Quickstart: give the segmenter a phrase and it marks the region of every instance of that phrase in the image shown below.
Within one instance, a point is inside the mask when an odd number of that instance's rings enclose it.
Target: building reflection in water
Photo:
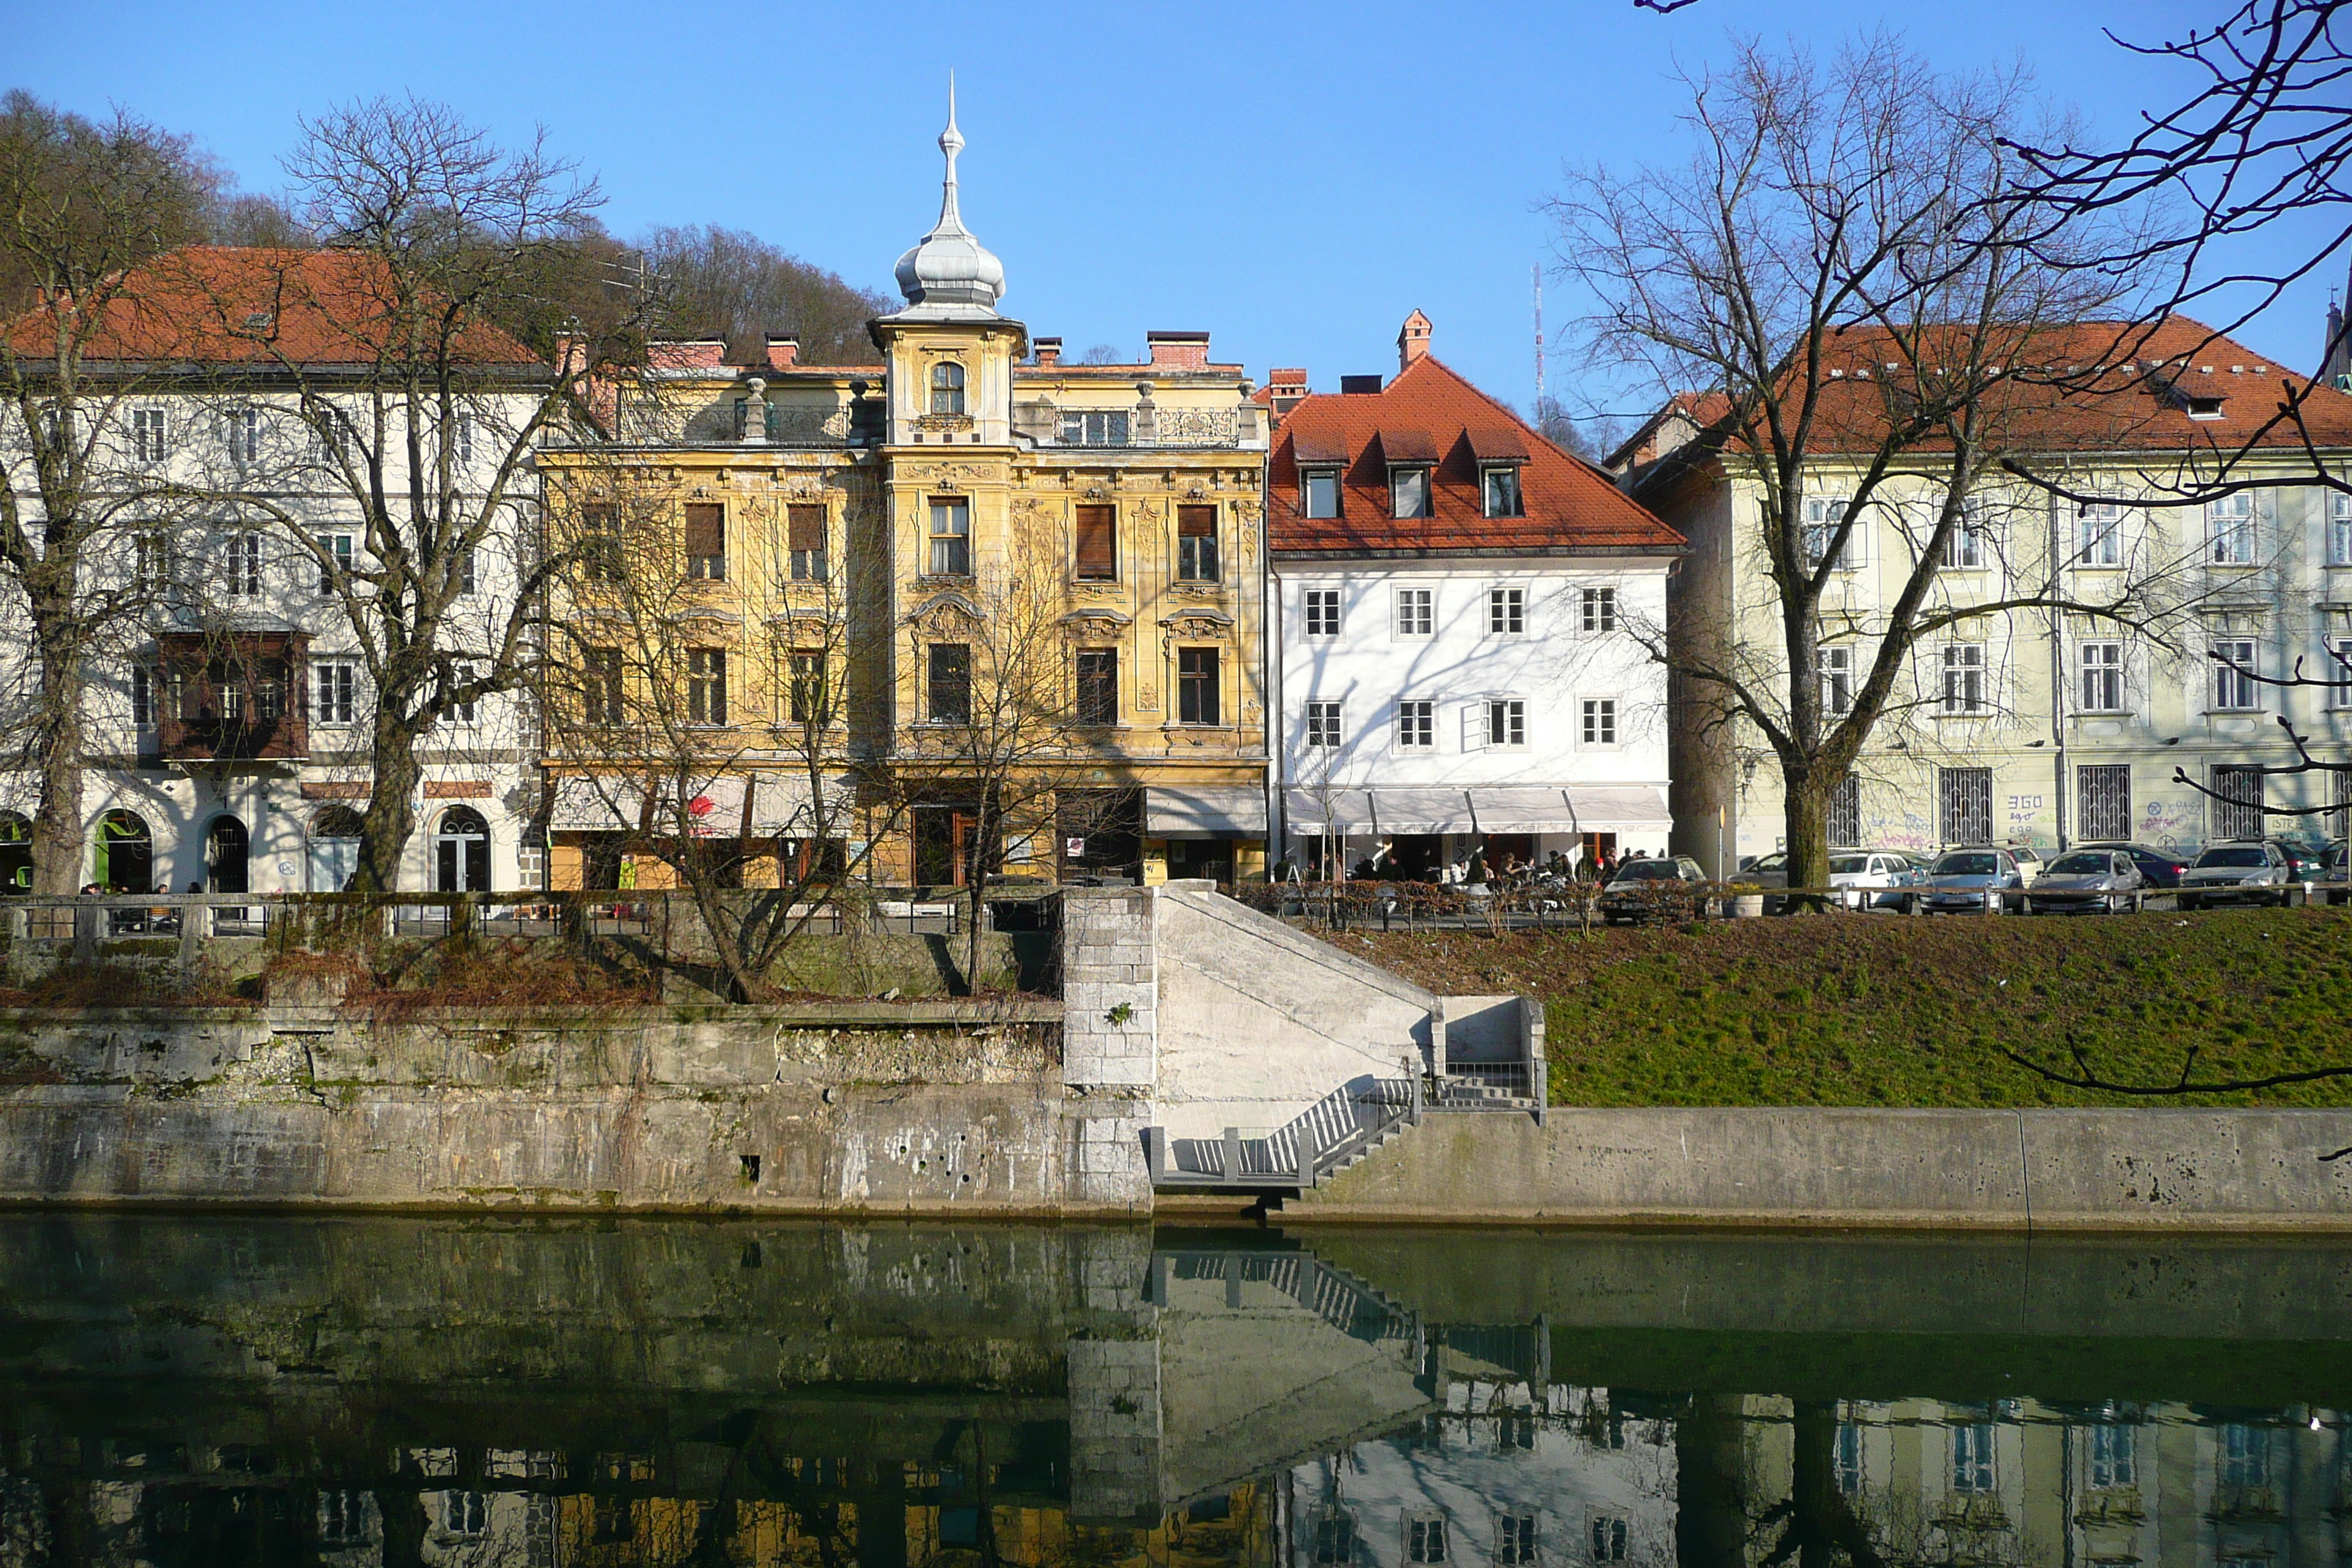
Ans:
[[[796,1564],[813,1568],[1528,1568],[1584,1564],[2338,1564],[2347,1553],[2352,1324],[2333,1286],[2352,1249],[1824,1241],[1239,1234],[1137,1229],[15,1218],[0,1223],[0,1275],[12,1282],[0,1348],[0,1567],[225,1563],[541,1568]]]

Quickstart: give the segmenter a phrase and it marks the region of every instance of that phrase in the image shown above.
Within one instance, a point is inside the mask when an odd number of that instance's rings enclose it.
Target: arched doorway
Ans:
[[[345,891],[357,868],[362,822],[360,813],[346,805],[331,805],[321,811],[313,821],[310,831],[308,891],[329,893]]]
[[[152,891],[153,858],[152,835],[147,824],[137,814],[122,808],[108,812],[100,821],[94,842],[93,879],[101,889],[144,894]]]
[[[486,820],[471,807],[459,805],[447,808],[441,816],[435,837],[436,862],[435,890],[444,892],[490,891],[489,835]]]
[[[0,813],[0,896],[29,891],[32,885],[32,833],[30,821],[16,812]]]
[[[226,815],[214,818],[207,829],[205,842],[206,888],[207,892],[239,894],[248,891],[248,835],[245,825],[236,816]]]

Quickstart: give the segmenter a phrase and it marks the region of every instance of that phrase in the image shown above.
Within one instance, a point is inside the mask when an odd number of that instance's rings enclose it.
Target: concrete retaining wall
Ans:
[[[1552,1110],[1546,1126],[1515,1115],[1432,1116],[1402,1138],[1285,1208],[1286,1218],[1628,1222],[2025,1228],[2352,1228],[2352,1158],[2322,1158],[2352,1145],[2352,1110],[1885,1110],[1860,1109]]]

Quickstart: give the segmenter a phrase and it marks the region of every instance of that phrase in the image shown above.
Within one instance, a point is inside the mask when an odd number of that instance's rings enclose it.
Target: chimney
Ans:
[[[1211,333],[1203,331],[1154,331],[1146,333],[1150,364],[1156,369],[1194,370],[1206,368]]]
[[[777,370],[788,370],[796,367],[798,347],[797,337],[788,334],[768,333],[766,337],[766,360],[770,368]]]
[[[1309,395],[1308,375],[1305,368],[1273,368],[1268,371],[1265,392],[1269,407],[1277,418],[1286,415]]]
[[[1035,338],[1033,342],[1036,363],[1040,367],[1050,368],[1058,364],[1063,347],[1063,340],[1058,336]]]
[[[1429,353],[1433,323],[1416,308],[1403,323],[1398,341],[1400,374]]]

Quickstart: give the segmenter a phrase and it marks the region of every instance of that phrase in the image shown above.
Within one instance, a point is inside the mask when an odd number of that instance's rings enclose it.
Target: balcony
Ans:
[[[168,762],[269,762],[302,760],[309,756],[306,683],[308,635],[291,631],[166,634],[159,637],[163,698],[157,729],[160,754]]]

